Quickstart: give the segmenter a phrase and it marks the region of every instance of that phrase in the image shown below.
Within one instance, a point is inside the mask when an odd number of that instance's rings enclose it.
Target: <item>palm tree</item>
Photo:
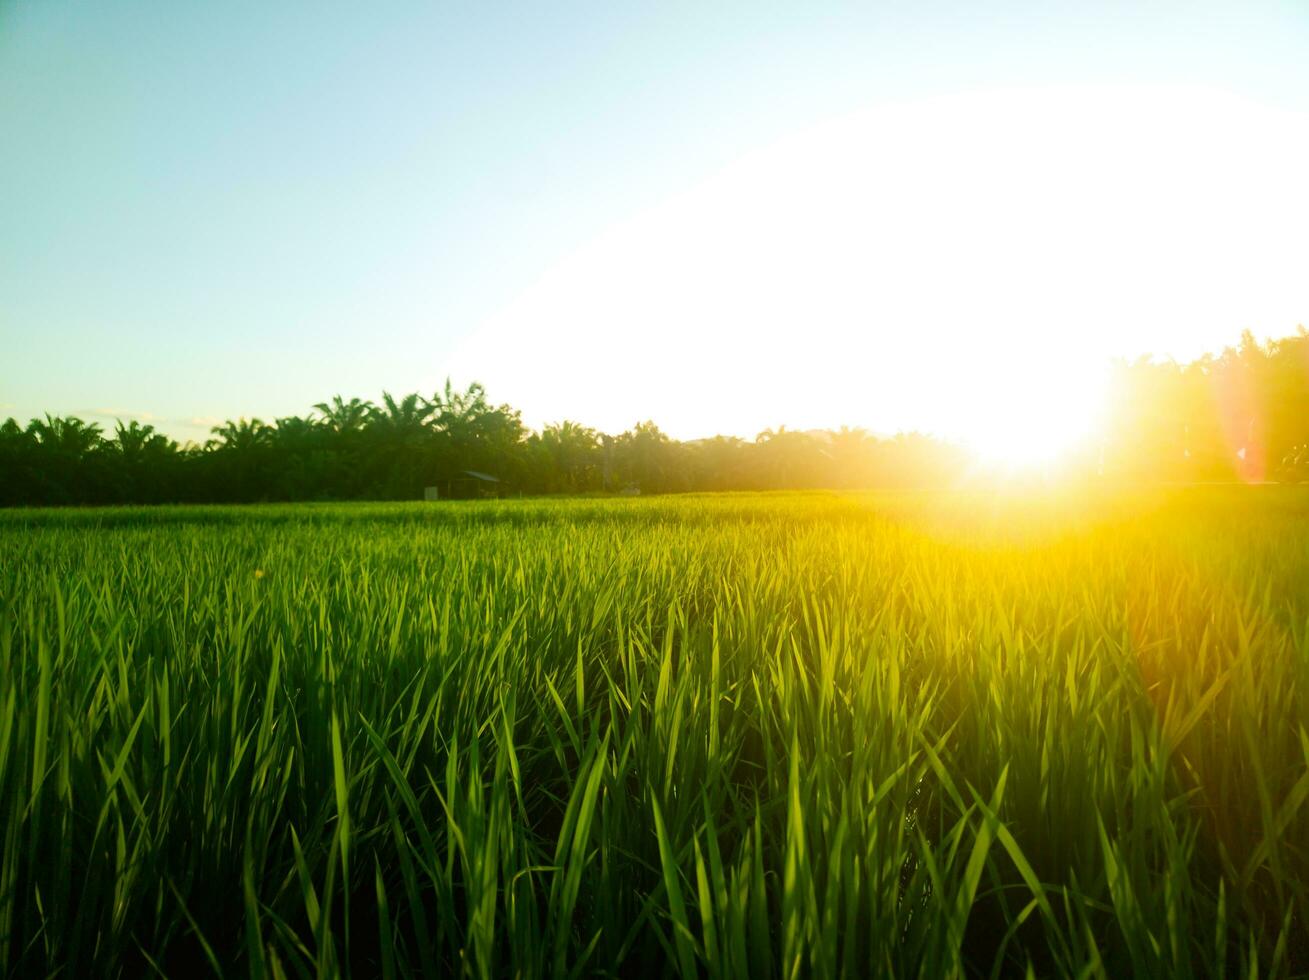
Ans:
[[[484,387],[475,381],[463,392],[456,391],[448,378],[443,392],[436,393],[427,403],[434,415],[431,423],[439,436],[444,458],[442,465],[447,475],[478,467],[500,471],[498,475],[505,477],[507,468],[519,466],[522,461],[521,451],[525,432],[519,413],[508,405],[492,406],[487,399]]]
[[[99,476],[102,494],[116,502],[160,502],[176,498],[178,489],[177,478],[178,446],[175,441],[156,431],[153,426],[133,420],[125,425],[120,419],[116,422],[114,438],[104,443],[104,467]]]
[[[829,443],[834,482],[839,486],[854,486],[866,484],[870,477],[871,452],[877,441],[863,428],[842,426],[839,430],[829,432]]]
[[[32,420],[27,427],[27,438],[31,451],[27,469],[32,477],[31,483],[36,502],[60,504],[83,502],[103,502],[96,498],[103,483],[97,470],[102,437],[98,426],[74,417],[63,418],[46,414],[43,420]]]
[[[292,416],[277,418],[274,428],[273,437],[280,448],[292,451],[308,451],[313,449],[321,442],[322,428],[317,420],[312,415],[304,417]]]
[[[451,380],[447,378],[443,392],[437,392],[426,402],[430,415],[434,416],[435,425],[458,442],[473,437],[479,420],[489,409],[483,386],[475,381],[462,393],[454,390]]]
[[[274,429],[258,418],[248,419],[242,418],[236,422],[228,421],[221,425],[212,427],[211,431],[220,441],[211,440],[209,444],[211,448],[229,450],[244,454],[258,448],[268,446],[271,442]]]
[[[600,439],[595,430],[571,421],[565,421],[556,425],[547,425],[536,440],[548,456],[558,484],[554,489],[574,491],[593,488],[596,465],[602,461]]]
[[[314,407],[322,416],[321,426],[330,436],[327,446],[330,458],[327,464],[331,474],[328,478],[340,496],[358,497],[372,482],[365,466],[364,453],[365,429],[376,408],[372,402],[355,398],[347,401],[337,394],[330,402],[318,403]]]
[[[623,479],[634,483],[644,492],[668,490],[670,438],[652,421],[643,421],[618,437],[613,444]]]
[[[403,436],[425,431],[427,422],[434,410],[432,403],[421,398],[416,394],[409,394],[398,401],[388,392],[383,392],[383,407],[374,406],[369,415],[370,423],[396,436]]]
[[[114,439],[109,443],[123,458],[130,460],[139,460],[147,456],[177,451],[177,443],[159,432],[150,424],[142,424],[135,420],[126,425],[120,420],[116,423]]]
[[[433,434],[426,423],[432,412],[432,405],[415,393],[399,399],[384,391],[382,406],[371,411],[366,432],[368,439],[368,468],[377,489],[389,497],[411,498],[417,495],[424,484],[423,473],[427,470]]]
[[[313,415],[301,416],[290,416],[279,418],[272,432],[272,450],[276,456],[276,467],[268,486],[270,493],[280,499],[310,499],[327,495],[335,482],[337,493],[342,493],[344,480],[335,478],[339,475],[333,471],[334,454],[328,446],[334,435]],[[348,477],[348,472],[341,472],[340,477]]]
[[[71,416],[64,418],[52,416],[47,413],[44,420],[33,420],[30,424],[28,430],[42,447],[55,450],[74,457],[85,455],[100,445],[103,440],[99,426]]]
[[[772,488],[793,488],[813,483],[815,475],[827,457],[826,451],[810,434],[801,431],[789,430],[784,425],[775,430],[767,429],[757,435],[755,442],[755,455],[766,485]]]
[[[217,478],[220,498],[242,501],[266,499],[273,468],[271,454],[275,429],[256,418],[248,420],[229,421],[210,430],[217,438],[206,443],[205,450]]]
[[[313,406],[323,416],[324,424],[334,432],[339,433],[358,431],[362,429],[376,408],[372,403],[355,397],[346,402],[338,393],[330,402],[318,403]]]

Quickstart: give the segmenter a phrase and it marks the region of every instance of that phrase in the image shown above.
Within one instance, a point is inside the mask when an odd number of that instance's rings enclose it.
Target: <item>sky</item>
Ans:
[[[75,413],[111,428],[113,417],[145,419],[176,438],[201,440],[223,418],[299,415],[335,394],[368,398],[479,381],[534,427],[568,418],[615,433],[649,417],[678,438],[850,424],[885,433],[913,428],[967,441],[1045,442],[1094,423],[1107,359],[1148,354],[1186,358],[1233,343],[1247,327],[1260,337],[1290,335],[1309,311],[1309,4],[1201,3],[550,4],[116,3],[0,0],[0,416]]]

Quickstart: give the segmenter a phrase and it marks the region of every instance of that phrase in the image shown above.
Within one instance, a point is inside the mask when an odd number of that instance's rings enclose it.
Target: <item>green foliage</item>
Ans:
[[[860,431],[785,433],[785,440],[762,438],[755,444],[723,438],[677,443],[647,420],[615,438],[568,420],[529,434],[513,408],[490,405],[480,384],[458,393],[449,384],[429,400],[413,394],[398,398],[384,392],[382,406],[338,397],[315,406],[316,416],[280,418],[272,425],[257,419],[223,423],[203,447],[181,447],[140,423],[119,424],[113,441],[75,418],[35,421],[25,429],[12,419],[0,427],[0,505],[420,499],[429,485],[445,496],[622,492],[633,488],[646,492],[706,490],[939,485],[955,480],[965,467],[958,448],[918,435],[879,441]],[[496,483],[469,479],[468,471],[492,474]]]
[[[1219,356],[1206,355],[1190,363],[1157,362],[1147,358],[1116,365],[1104,459],[1106,472],[1140,478],[1184,480],[1309,481],[1309,333],[1302,326],[1295,335],[1259,344],[1247,329],[1236,348],[1226,348]]]
[[[1290,976],[1309,972],[1309,495],[1294,487],[1198,489],[1103,500],[969,495],[735,495],[651,499],[6,512],[0,520],[0,969],[5,975],[544,976],[667,974],[722,976]]]
[[[466,478],[469,470],[495,475],[494,493],[571,493],[805,489],[946,488],[963,483],[974,465],[960,448],[914,432],[880,440],[861,429],[822,431],[765,430],[751,443],[732,436],[677,442],[648,420],[614,437],[568,420],[529,434],[515,408],[491,405],[479,383],[458,392],[450,383],[430,397],[384,393],[381,406],[355,398],[318,403],[312,416],[225,422],[204,446],[180,447],[147,426],[118,424],[113,440],[79,419],[47,416],[24,427],[11,418],[0,426],[0,506],[127,503],[419,499],[428,485],[447,495],[482,495],[489,485]],[[1064,460],[1066,475],[1085,481],[1309,481],[1309,333],[1260,344],[1247,331],[1238,347],[1182,365],[1145,359],[1115,365],[1110,417],[1101,436]]]

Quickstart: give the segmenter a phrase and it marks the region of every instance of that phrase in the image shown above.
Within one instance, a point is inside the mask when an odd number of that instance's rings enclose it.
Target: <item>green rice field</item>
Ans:
[[[1115,494],[781,494],[447,503],[11,511],[0,513],[0,973],[16,977],[632,976],[1287,977],[1309,972],[1309,488],[1211,487]]]

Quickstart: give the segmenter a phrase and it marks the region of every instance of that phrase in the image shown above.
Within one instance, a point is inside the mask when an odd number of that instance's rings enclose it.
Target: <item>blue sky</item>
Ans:
[[[998,133],[1050,102],[1078,106],[1064,128],[1162,90],[1159,113],[1196,116],[1176,146],[1203,139],[1209,107],[1271,155],[1295,157],[1309,101],[1309,6],[1302,4],[764,4],[606,5],[65,3],[0,2],[0,413],[26,418],[44,412],[144,416],[179,438],[203,438],[209,419],[301,413],[334,393],[367,397],[482,379],[535,424],[568,416],[614,429],[649,415],[684,436],[786,423],[951,429],[951,416],[875,383],[884,396],[863,398],[849,372],[830,384],[812,357],[787,398],[772,396],[797,362],[795,339],[818,330],[803,312],[770,327],[775,354],[741,361],[740,352],[758,346],[757,309],[790,303],[774,298],[775,272],[752,284],[730,271],[694,288],[700,310],[645,304],[676,319],[664,344],[638,308],[641,293],[689,295],[687,264],[673,262],[682,242],[735,241],[698,222],[746,180],[760,183],[759,198],[803,202],[846,139],[829,131],[849,119],[873,133],[858,152],[888,160],[923,118],[937,128],[966,126],[973,96]],[[1222,301],[1197,292],[1197,308],[1225,311],[1203,326],[1183,305],[1169,326],[1167,298],[1134,291],[1160,330],[1109,332],[1101,347],[1061,346],[1059,318],[1026,311],[1032,323],[1049,321],[1049,350],[1084,357],[1152,350],[1186,355],[1249,328],[1282,335],[1309,318],[1309,292],[1274,260],[1267,278],[1236,281]],[[1265,183],[1256,158],[1226,163],[1201,196],[1234,201],[1252,181],[1271,187],[1248,249],[1308,238],[1290,159]],[[860,351],[894,350],[905,329],[904,306],[878,307],[840,330],[861,331]],[[819,271],[791,288],[845,297],[864,277],[818,245]],[[948,292],[968,272],[966,256],[939,262],[926,250],[927,292]],[[950,161],[933,186],[966,186],[971,155],[938,140]],[[1007,314],[979,299],[977,323],[1004,349]],[[927,308],[913,329],[937,332],[947,345],[962,327]],[[584,295],[598,279],[623,282],[633,307]],[[931,381],[922,350],[908,348],[893,374]],[[794,248],[799,223],[751,229]],[[815,347],[840,345],[844,334],[828,332]],[[825,239],[833,225],[804,227]]]

